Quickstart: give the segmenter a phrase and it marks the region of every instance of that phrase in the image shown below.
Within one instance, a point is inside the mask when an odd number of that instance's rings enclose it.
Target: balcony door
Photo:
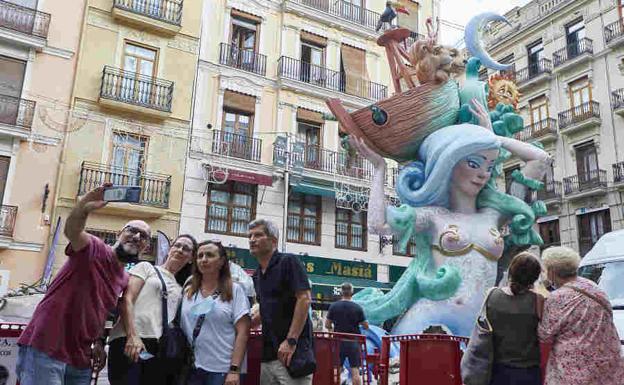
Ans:
[[[534,99],[529,102],[529,108],[530,114],[531,124],[534,130],[539,131],[549,126],[547,121],[549,112],[547,99],[543,95],[541,97]]]
[[[587,78],[584,78],[569,84],[570,105],[572,114],[571,117],[573,122],[590,118],[592,114],[593,105],[591,105],[592,93],[591,86]]]
[[[550,221],[539,223],[539,229],[540,235],[543,241],[542,249],[553,246],[560,246],[560,236],[559,219],[555,219]]]
[[[579,20],[570,24],[566,28],[566,41],[567,47],[568,59],[571,59],[579,55],[581,51],[581,42],[585,37],[585,27],[584,22],[581,18]]]
[[[153,86],[153,79],[156,73],[157,50],[138,45],[131,43],[126,43],[124,53],[124,64],[123,68],[126,73],[122,79],[122,98],[136,103],[145,104],[151,104],[158,99],[159,95],[155,95],[153,92],[159,88]]]
[[[335,0],[336,7],[343,18],[353,21],[360,22],[364,19],[364,12],[365,14],[364,5],[364,0]]]
[[[540,71],[540,62],[544,57],[544,48],[541,38],[539,41],[527,47],[528,61],[528,66],[529,78],[536,76]]]
[[[252,150],[251,134],[253,130],[253,115],[242,111],[224,110],[223,135],[221,139],[222,153],[231,156],[244,159],[250,159]]]
[[[610,210],[606,209],[577,216],[579,247],[581,256],[584,256],[595,244],[601,236],[611,231],[611,225]]]
[[[126,185],[141,186],[141,177],[145,169],[145,163],[147,148],[147,137],[121,132],[115,132],[113,135],[113,148],[111,164],[112,168],[111,175],[109,179],[113,184]]]
[[[321,146],[321,134],[322,126],[316,123],[303,121],[297,121],[297,136],[296,141],[305,143],[305,167],[321,170],[323,169],[323,150]]]
[[[302,42],[301,49],[300,80],[306,82],[321,85],[323,84],[324,49],[325,48],[314,44],[306,42]]]
[[[600,179],[596,146],[592,143],[581,145],[575,148],[579,187],[581,188],[590,188],[595,184],[599,184]]]
[[[16,124],[19,112],[19,99],[22,93],[24,75],[26,68],[26,62],[7,57],[0,56],[0,123],[11,125]]]
[[[229,65],[247,70],[253,72],[255,67],[258,35],[258,24],[249,20],[232,16],[232,23],[230,61]]]
[[[0,204],[3,204],[3,200],[7,181],[9,168],[11,159],[10,157],[2,156],[0,156]]]

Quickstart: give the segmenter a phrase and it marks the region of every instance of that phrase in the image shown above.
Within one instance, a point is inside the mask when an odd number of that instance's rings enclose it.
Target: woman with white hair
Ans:
[[[576,251],[566,247],[550,247],[543,252],[542,259],[548,278],[555,290],[547,300],[545,304],[543,317],[538,328],[539,339],[545,343],[551,343],[552,347],[546,371],[545,385],[584,385],[588,384],[621,385],[624,378],[624,364],[620,355],[620,343],[614,322],[612,310],[607,295],[592,281],[577,276],[580,257]]]

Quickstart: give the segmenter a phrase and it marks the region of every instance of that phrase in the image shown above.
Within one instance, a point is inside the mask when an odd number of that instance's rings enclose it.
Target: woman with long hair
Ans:
[[[249,302],[241,285],[233,283],[225,249],[220,242],[204,241],[199,244],[197,256],[190,282],[184,293],[181,312],[181,326],[193,350],[194,366],[189,378],[188,385],[241,385],[241,374],[246,372],[246,348],[251,323]]]
[[[537,332],[538,325],[542,313],[544,298],[539,294],[533,291],[534,284],[538,279],[541,273],[541,265],[539,259],[527,252],[522,252],[515,256],[511,261],[508,272],[509,283],[506,287],[494,289],[488,298],[486,305],[487,318],[493,329],[494,362],[490,385],[541,385],[540,360],[540,350]]]
[[[432,325],[440,325],[453,334],[468,336],[488,288],[494,286],[497,274],[497,262],[503,252],[506,243],[521,245],[540,244],[542,240],[532,227],[535,221],[535,211],[522,200],[497,190],[495,182],[503,153],[510,152],[527,163],[523,171],[524,176],[540,180],[543,176],[550,158],[546,152],[535,146],[510,138],[498,136],[493,132],[488,114],[484,107],[474,101],[472,110],[482,126],[464,124],[445,127],[429,135],[419,147],[419,159],[401,169],[396,187],[402,206],[384,207],[384,187],[386,163],[382,156],[374,152],[359,138],[353,138],[350,142],[374,167],[368,214],[369,228],[374,233],[396,237],[403,250],[410,239],[416,239],[417,253],[405,272],[389,293],[385,295],[373,289],[365,289],[353,297],[365,310],[369,323],[380,324],[392,317],[401,316],[393,330],[393,334],[418,333]],[[509,225],[510,235],[504,239],[500,229]]]
[[[137,263],[129,272],[130,277],[128,286],[122,298],[120,306],[120,320],[111,331],[108,367],[108,374],[110,385],[163,385],[168,384],[171,373],[167,372],[168,364],[159,357],[159,347],[158,340],[162,335],[163,328],[162,321],[162,282],[164,282],[167,292],[167,308],[168,322],[173,321],[182,297],[182,286],[176,282],[176,275],[188,265],[192,264],[197,250],[197,243],[193,236],[184,233],[176,238],[169,250],[167,258],[161,266],[154,266],[148,262]]]

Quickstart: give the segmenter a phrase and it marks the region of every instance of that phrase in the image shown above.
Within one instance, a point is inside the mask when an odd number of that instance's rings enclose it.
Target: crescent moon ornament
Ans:
[[[465,37],[464,37],[467,50],[473,56],[478,58],[483,66],[494,70],[503,71],[511,69],[512,64],[502,64],[496,61],[488,54],[483,45],[481,35],[484,29],[489,23],[499,21],[511,25],[511,23],[504,17],[492,12],[486,12],[473,17],[468,23],[465,28]]]

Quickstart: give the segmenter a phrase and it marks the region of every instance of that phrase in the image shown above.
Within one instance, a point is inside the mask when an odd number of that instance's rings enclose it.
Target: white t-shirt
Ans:
[[[162,315],[161,282],[152,265],[148,262],[141,262],[133,267],[129,272],[130,275],[141,279],[145,282],[134,303],[134,324],[137,335],[142,338],[160,338],[162,334]],[[169,324],[175,318],[176,312],[181,299],[181,286],[177,283],[173,274],[167,270],[161,267],[155,267],[159,270],[166,285],[168,293],[167,305]],[[120,319],[111,332],[110,339],[112,340],[117,338],[127,336],[123,324]]]
[[[205,371],[221,373],[227,373],[230,369],[236,334],[235,327],[236,322],[245,315],[249,315],[250,307],[248,300],[241,285],[233,283],[233,299],[229,302],[223,302],[219,296],[216,300],[214,307],[205,319],[203,323],[195,344],[195,365]],[[181,319],[181,327],[191,344],[193,333],[198,317],[191,313],[191,309],[194,304],[203,301],[204,297],[199,292],[189,299],[187,295],[183,295]],[[241,372],[246,374],[246,354],[241,365]]]

